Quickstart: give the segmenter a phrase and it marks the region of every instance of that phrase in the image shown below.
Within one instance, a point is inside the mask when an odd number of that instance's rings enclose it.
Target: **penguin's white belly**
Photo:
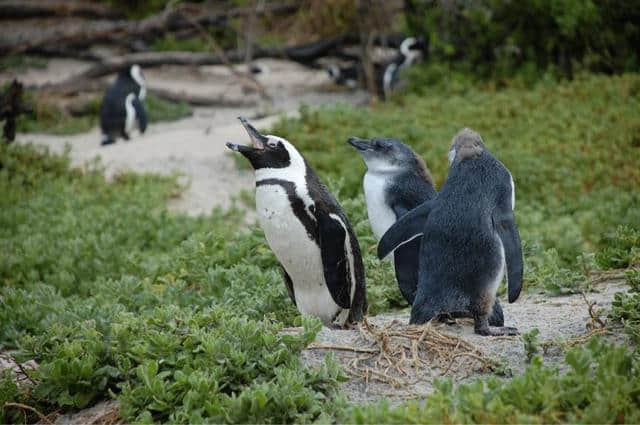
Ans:
[[[305,315],[318,316],[326,325],[330,326],[334,318],[342,309],[333,300],[325,282],[324,273],[320,248],[308,235],[304,226],[294,213],[286,192],[284,188],[278,185],[261,185],[256,188],[256,207],[259,221],[270,247],[291,278],[294,288],[294,294],[298,310]]]
[[[385,196],[386,178],[382,176],[367,172],[364,178],[364,189],[368,215],[371,227],[376,238],[380,240],[386,231],[395,223],[396,219],[395,214],[385,201]]]

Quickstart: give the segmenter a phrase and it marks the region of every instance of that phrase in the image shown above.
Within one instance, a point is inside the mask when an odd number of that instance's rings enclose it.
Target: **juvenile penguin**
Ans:
[[[363,185],[369,221],[375,237],[379,240],[386,231],[402,216],[422,203],[435,197],[436,193],[430,173],[422,159],[407,146],[399,141],[392,139],[374,139],[370,140],[352,137],[348,141],[361,155],[367,167],[363,181]],[[393,257],[396,277],[401,293],[409,304],[413,304],[418,278],[419,252],[421,238],[417,238],[395,250]]]
[[[102,146],[114,143],[119,136],[129,141],[129,135],[136,121],[142,134],[147,128],[147,115],[142,102],[146,94],[146,83],[139,66],[135,64],[122,70],[115,81],[107,90],[103,99],[100,114],[102,137]]]
[[[402,216],[426,201],[433,199],[437,195],[431,175],[423,160],[405,144],[393,139],[377,139],[369,140],[352,137],[347,141],[357,149],[367,166],[367,171],[364,176],[363,185],[369,220],[375,237],[379,240],[388,229]],[[417,237],[411,241],[399,247],[394,251],[393,258],[396,277],[401,293],[409,305],[413,304],[418,281],[419,259],[422,237]],[[488,322],[493,326],[500,326],[504,324],[503,312],[497,298]],[[467,311],[450,312],[453,317],[470,317]]]
[[[440,313],[470,311],[473,315],[475,332],[482,335],[517,335],[517,329],[509,327],[490,327],[488,321],[496,295],[496,291],[506,272],[508,285],[508,299],[510,303],[518,298],[522,287],[523,261],[521,242],[513,211],[515,204],[515,189],[512,176],[508,169],[487,150],[479,134],[469,129],[463,129],[454,138],[449,153],[450,171],[446,181],[437,197],[420,205],[397,221],[383,236],[378,247],[378,256],[383,258],[396,248],[418,236],[422,236],[419,279],[416,295],[412,309],[410,322],[418,324],[427,322]]]
[[[327,327],[342,327],[362,320],[367,309],[364,269],[359,244],[348,220],[338,203],[295,147],[285,139],[271,135],[261,135],[245,118],[239,118],[252,140],[252,146],[247,146],[228,143],[227,147],[245,156],[255,170],[256,182],[256,208],[260,225],[264,231],[268,243],[282,266],[285,284],[292,300],[301,314],[319,317]]]

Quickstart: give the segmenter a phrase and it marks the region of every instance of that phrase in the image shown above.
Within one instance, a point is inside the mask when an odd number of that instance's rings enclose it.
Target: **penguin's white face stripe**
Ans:
[[[512,175],[509,173],[510,178],[511,192],[512,210],[516,209],[515,208],[515,187]]]
[[[455,159],[456,154],[456,150],[455,149],[451,149],[448,154],[448,157],[449,165],[451,165]]]
[[[268,135],[268,139],[267,143],[274,142],[281,142],[289,154],[290,160],[289,166],[282,168],[260,168],[256,170],[256,183],[266,179],[280,179],[293,182],[296,189],[296,194],[303,200],[308,214],[309,207],[315,204],[308,192],[306,180],[306,165],[303,158],[294,146],[286,140],[278,136]]]
[[[409,55],[410,53],[409,47],[417,41],[414,37],[410,37],[402,41],[399,49],[401,53],[405,56]]]
[[[386,67],[383,77],[383,91],[385,95],[389,94],[391,90],[391,85],[393,78],[394,73],[397,67],[398,66],[394,63],[393,63]]]

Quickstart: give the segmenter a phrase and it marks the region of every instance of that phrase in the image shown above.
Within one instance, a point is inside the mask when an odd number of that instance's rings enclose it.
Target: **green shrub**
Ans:
[[[626,281],[629,285],[630,289],[628,293],[620,292],[615,294],[612,303],[612,309],[609,317],[615,322],[622,324],[625,330],[635,344],[640,344],[640,268],[629,269],[625,274]]]
[[[451,63],[455,68],[474,76],[501,80],[512,78],[515,74],[526,83],[533,83],[549,74],[572,78],[576,68],[610,74],[639,70],[640,60],[636,47],[640,42],[640,13],[636,3],[622,0],[590,1],[574,0],[525,0],[521,1],[491,0],[469,2],[461,0],[447,1],[407,0],[405,3],[411,11],[406,17],[410,33],[427,35],[431,45],[431,61]]]
[[[494,378],[454,387],[451,381],[441,381],[436,386],[435,392],[427,397],[424,402],[408,402],[392,408],[388,403],[365,406],[358,406],[346,411],[340,421],[348,423],[576,423],[637,423],[640,419],[640,358],[626,348],[614,346],[604,340],[592,339],[586,346],[572,349],[566,355],[567,371],[561,372],[557,367],[545,366],[539,357],[535,357],[523,374],[507,381]]]

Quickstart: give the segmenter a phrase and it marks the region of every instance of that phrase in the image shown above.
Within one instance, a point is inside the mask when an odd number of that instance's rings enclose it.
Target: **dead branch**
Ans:
[[[255,106],[256,102],[252,100],[242,99],[235,99],[227,97],[223,95],[214,97],[190,94],[183,91],[179,92],[156,88],[149,88],[148,91],[153,95],[162,99],[174,102],[184,102],[194,106],[210,106],[233,107],[246,107]]]
[[[38,415],[39,418],[47,424],[49,425],[53,425],[53,422],[46,416],[33,407],[29,406],[25,404],[14,402],[6,402],[3,407],[16,407],[20,408],[24,410],[28,410]]]
[[[0,55],[17,53],[45,46],[53,45],[78,44],[85,45],[99,41],[108,42],[115,42],[124,39],[152,37],[161,34],[186,28],[192,25],[184,16],[188,16],[193,20],[204,26],[217,25],[223,25],[227,20],[243,16],[252,12],[251,8],[236,8],[226,11],[211,12],[210,7],[206,5],[185,3],[139,21],[95,21],[73,26],[55,26],[51,28],[45,28],[26,39],[22,37],[3,37],[0,41]],[[260,14],[291,13],[299,8],[300,2],[296,2],[266,5]]]
[[[120,19],[124,17],[121,13],[109,7],[99,3],[93,2],[66,0],[50,0],[46,1],[38,0],[4,0],[0,5],[0,16],[3,19],[20,19],[40,17],[59,16],[77,16],[90,18],[109,19]]]

